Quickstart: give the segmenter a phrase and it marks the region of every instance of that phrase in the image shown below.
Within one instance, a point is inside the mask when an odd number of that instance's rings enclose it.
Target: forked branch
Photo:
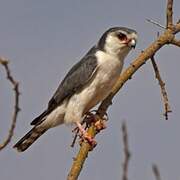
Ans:
[[[165,88],[165,84],[162,79],[160,73],[160,72],[154,58],[154,55],[153,57],[152,55],[151,60],[155,74],[155,76],[159,83],[161,89],[161,93],[163,98],[164,106],[164,115],[166,120],[168,120],[168,113],[172,112],[170,107],[167,93]]]
[[[13,135],[17,119],[18,113],[20,111],[19,104],[19,94],[20,96],[19,89],[19,84],[14,78],[11,74],[11,72],[8,65],[9,61],[7,59],[0,57],[0,64],[4,67],[6,72],[7,78],[12,85],[13,86],[14,94],[14,108],[12,117],[12,121],[9,131],[8,135],[5,139],[0,145],[0,150],[4,149],[8,144],[10,142]]]

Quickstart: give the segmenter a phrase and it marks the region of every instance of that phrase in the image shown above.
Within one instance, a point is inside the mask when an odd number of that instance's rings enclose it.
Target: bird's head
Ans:
[[[135,30],[124,27],[113,27],[108,30],[103,34],[98,43],[98,48],[111,55],[122,57],[125,57],[132,48],[135,48],[137,40],[137,33]]]

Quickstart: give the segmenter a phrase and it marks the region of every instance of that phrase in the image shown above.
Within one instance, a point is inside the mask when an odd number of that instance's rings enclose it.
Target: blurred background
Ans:
[[[0,172],[2,180],[10,180],[23,179],[30,180],[34,179],[43,180],[62,180],[66,178],[72,163],[73,157],[77,154],[78,146],[72,149],[70,146],[72,139],[71,127],[62,126],[51,130],[44,135],[29,149],[25,152],[20,154],[15,151],[12,147],[15,142],[30,129],[30,122],[45,109],[50,98],[67,72],[98,40],[103,32],[113,26],[124,26],[135,29],[138,32],[139,38],[136,50],[132,51],[126,59],[125,67],[127,67],[133,59],[157,37],[157,32],[161,32],[161,29],[151,24],[146,22],[146,17],[157,21],[164,25],[165,19],[166,0],[157,1],[155,0],[148,1],[140,0],[133,1],[129,0],[93,0],[89,1],[75,0],[30,0],[1,0],[0,11],[0,56],[4,56],[10,59],[10,67],[14,76],[20,83],[20,92],[21,90],[20,103],[21,111],[19,114],[14,136],[10,144],[4,150],[0,152]],[[180,60],[179,62],[180,52],[176,46],[166,46],[159,51],[155,56],[167,89],[172,110],[168,121],[164,121],[163,110],[163,105],[159,87],[154,75],[153,69],[150,61],[138,70],[130,81],[129,80],[114,99],[113,104],[108,110],[109,120],[107,124],[108,128],[96,137],[98,144],[94,151],[89,155],[79,179],[91,180],[110,179],[116,180],[121,179],[122,172],[123,152],[121,125],[124,119],[127,123],[129,138],[130,150],[132,154],[129,167],[129,179],[138,180],[150,180],[154,179],[152,171],[152,164],[156,163],[159,167],[161,174],[163,180],[174,179],[180,178],[180,155],[179,157],[180,147],[179,137],[180,119],[180,102],[179,98],[180,92],[179,74]],[[6,79],[4,70],[0,66],[0,111],[1,115],[0,126],[0,142],[6,137],[11,121],[13,102],[13,96],[10,84]],[[180,0],[174,0],[174,16],[176,21],[180,16],[179,12]]]

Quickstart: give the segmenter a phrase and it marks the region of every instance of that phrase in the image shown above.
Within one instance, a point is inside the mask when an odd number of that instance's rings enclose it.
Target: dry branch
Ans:
[[[167,19],[167,24],[166,25],[167,29],[171,29],[173,25],[173,0],[168,0],[167,5],[166,13]]]
[[[164,106],[164,115],[166,120],[168,120],[168,113],[172,112],[170,107],[167,93],[165,88],[165,84],[162,79],[160,73],[160,72],[154,58],[154,55],[153,57],[152,55],[151,60],[155,74],[155,76],[159,83],[161,89],[161,93],[163,98]]]
[[[91,145],[88,143],[83,142],[81,146],[80,150],[77,155],[76,158],[74,158],[73,164],[69,174],[68,175],[67,180],[77,180],[82,168],[83,168],[83,163],[81,162],[84,162],[88,155],[88,154],[92,149]],[[94,137],[96,133],[95,126],[93,125],[87,130],[88,134],[92,137]]]
[[[11,72],[8,65],[9,61],[7,59],[0,57],[0,63],[5,69],[7,77],[7,81],[8,79],[11,84],[12,84],[14,92],[15,99],[14,102],[15,100],[14,104],[15,103],[13,112],[12,121],[9,131],[8,135],[4,141],[0,145],[0,150],[4,149],[8,144],[10,142],[13,135],[17,119],[18,112],[20,111],[19,104],[19,94],[20,96],[19,89],[19,85],[18,83],[11,74]]]
[[[153,57],[157,51],[165,45],[169,44],[173,44],[173,41],[176,33],[180,32],[180,22],[179,22],[175,25],[173,25],[173,21],[172,14],[173,14],[172,10],[173,2],[172,0],[168,0],[167,5],[166,15],[167,17],[167,27],[163,33],[148,47],[134,60],[131,64],[122,74],[119,78],[112,91],[108,97],[103,101],[99,107],[97,113],[97,117],[98,115],[100,119],[102,119],[106,112],[108,108],[111,104],[112,100],[115,95],[122,87],[127,80],[132,78],[132,76],[147,60],[151,59],[152,55]],[[90,145],[86,142],[84,141],[81,146],[77,156],[76,157],[74,161],[68,176],[68,180],[77,180],[84,163],[88,154],[91,149]],[[89,128],[88,133],[90,129],[91,131],[92,129],[91,134],[93,134],[93,138],[96,134],[96,130],[93,125]],[[80,168],[77,168],[77,163]],[[83,157],[82,159],[81,157],[81,152]]]
[[[153,165],[152,168],[154,175],[156,179],[157,180],[161,180],[161,179],[158,167],[156,166],[158,165]]]
[[[122,125],[123,142],[124,146],[124,156],[125,156],[123,165],[123,169],[122,180],[128,180],[128,170],[129,160],[131,155],[129,149],[128,140],[128,136],[127,129],[125,121]]]
[[[166,27],[155,21],[150,19],[146,19],[147,21],[148,22],[149,22],[163,29],[166,29]]]

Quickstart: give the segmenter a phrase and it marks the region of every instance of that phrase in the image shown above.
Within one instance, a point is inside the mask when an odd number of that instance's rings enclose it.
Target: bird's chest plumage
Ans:
[[[120,74],[122,69],[122,61],[116,58],[106,54],[102,52],[97,52],[96,55],[98,62],[98,68],[96,73],[91,82],[89,82],[80,94],[79,98],[81,99],[81,102],[84,102],[84,112],[88,111],[90,109],[96,105],[101,101],[105,99],[109,94],[116,81]]]
[[[98,53],[97,55],[98,59],[98,71],[95,78],[94,79],[94,85],[97,91],[97,93],[101,93],[103,94],[107,92],[105,91],[109,91],[112,87],[116,81],[120,74],[122,69],[122,64],[119,60],[114,57],[112,57],[108,55],[102,53]]]
[[[116,58],[108,55],[102,52],[97,52],[96,55],[98,63],[97,69],[92,78],[80,91],[76,93],[70,98],[66,109],[65,122],[74,122],[81,119],[85,113],[95,106],[101,101],[105,99],[108,96],[117,80],[121,72],[123,64],[123,62]]]

